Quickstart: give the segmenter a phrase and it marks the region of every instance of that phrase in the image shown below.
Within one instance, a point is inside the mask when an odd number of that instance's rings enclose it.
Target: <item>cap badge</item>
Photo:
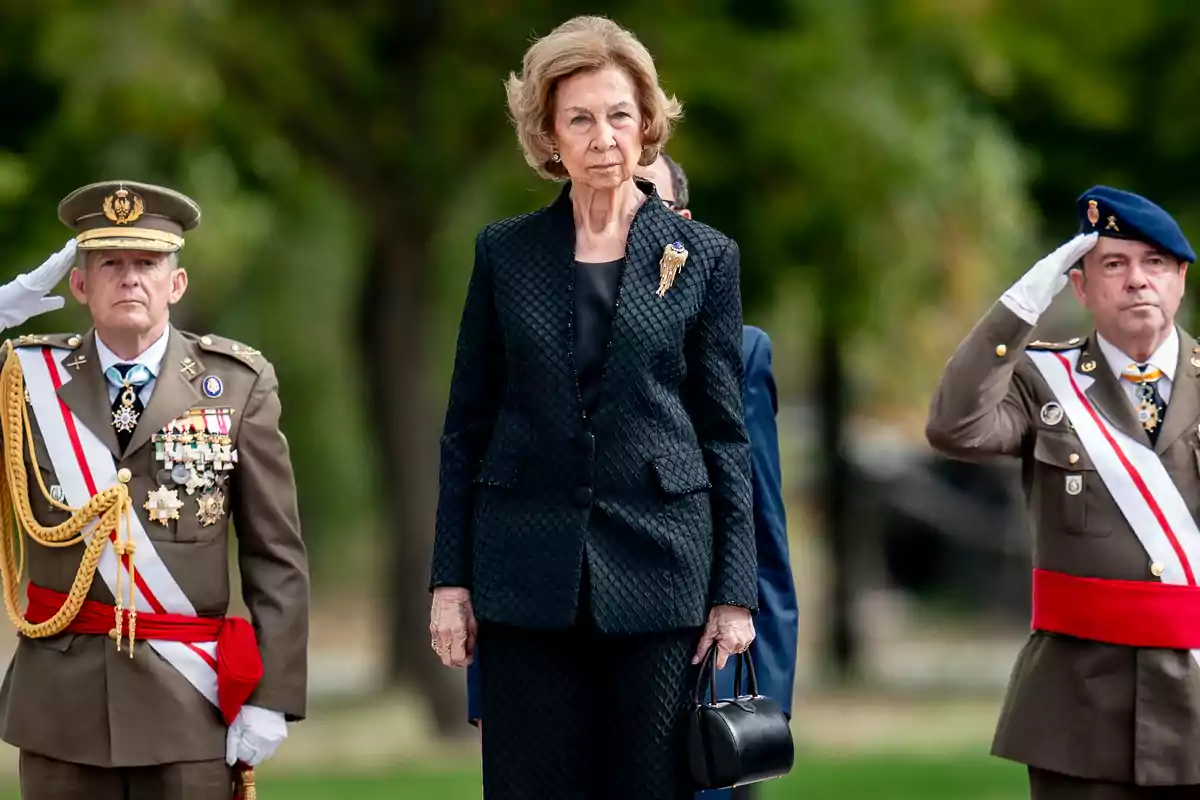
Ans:
[[[1104,230],[1113,230],[1120,231],[1120,230],[1117,224],[1117,220],[1115,216],[1111,215],[1107,219],[1107,224]]]
[[[123,225],[135,222],[144,213],[144,202],[139,195],[121,187],[113,194],[105,198],[103,202],[103,210],[106,218],[118,225]]]
[[[1099,220],[1098,203],[1094,200],[1088,200],[1087,218],[1090,223],[1094,227],[1098,224]]]

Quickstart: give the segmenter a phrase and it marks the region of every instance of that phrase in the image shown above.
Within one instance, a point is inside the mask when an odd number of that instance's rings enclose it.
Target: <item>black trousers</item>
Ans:
[[[681,800],[693,798],[683,738],[698,668],[691,665],[701,628],[627,636],[608,636],[594,630],[585,611],[578,626],[566,631],[539,631],[480,623],[479,649],[483,712],[482,759],[485,800]]]

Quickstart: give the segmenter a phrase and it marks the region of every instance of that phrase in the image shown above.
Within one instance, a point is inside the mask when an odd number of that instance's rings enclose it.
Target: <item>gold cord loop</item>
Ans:
[[[132,504],[127,487],[120,483],[97,493],[83,506],[77,509],[54,499],[46,488],[34,448],[21,364],[9,340],[5,345],[6,357],[0,373],[0,430],[3,436],[3,452],[0,458],[0,574],[6,611],[15,628],[26,637],[41,638],[55,635],[66,629],[79,613],[94,580],[100,557],[110,537],[91,533],[117,531],[114,549],[118,557],[115,640],[120,651],[123,627],[122,620],[121,564],[129,570],[129,632],[131,657],[136,613],[133,558],[135,547],[129,535]],[[67,547],[85,542],[83,556],[66,601],[50,619],[36,624],[28,622],[21,613],[19,593],[25,567],[25,535],[37,544],[48,547]],[[72,517],[57,526],[45,527],[36,520],[30,504],[28,475],[24,458],[26,445],[39,489],[51,506],[70,513]]]

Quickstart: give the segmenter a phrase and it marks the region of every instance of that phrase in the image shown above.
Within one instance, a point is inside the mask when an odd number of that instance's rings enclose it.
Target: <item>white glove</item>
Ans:
[[[240,761],[254,767],[271,757],[288,734],[284,715],[277,711],[249,705],[243,705],[239,713],[228,729],[226,762],[231,766]]]
[[[1086,234],[1079,234],[1036,263],[1023,277],[1003,294],[1000,301],[1015,314],[1030,325],[1036,325],[1039,318],[1049,307],[1054,298],[1068,282],[1067,271],[1094,246],[1100,234],[1093,232]]]
[[[64,307],[65,301],[61,296],[45,297],[47,293],[57,285],[73,266],[76,253],[76,240],[72,237],[61,250],[53,254],[40,266],[32,272],[19,275],[12,281],[0,287],[0,331],[17,326],[34,316]]]

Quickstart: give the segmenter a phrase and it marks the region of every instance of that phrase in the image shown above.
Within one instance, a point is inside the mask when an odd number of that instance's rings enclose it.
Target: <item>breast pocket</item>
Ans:
[[[182,488],[177,490],[179,499],[183,502],[183,506],[179,511],[179,520],[172,520],[167,529],[157,523],[151,524],[147,529],[147,533],[153,538],[161,538],[180,543],[203,544],[228,535],[228,515],[231,504],[231,490],[226,488],[218,492],[198,492],[189,496]]]
[[[660,490],[668,496],[684,495],[699,491],[712,489],[702,451],[698,449],[657,457],[651,462]]]
[[[473,479],[473,483],[478,486],[511,489],[515,488],[523,460],[522,453],[510,446],[501,445],[491,448],[485,456],[476,475]]]
[[[1036,464],[1033,490],[1036,519],[1041,533],[1091,537],[1102,537],[1112,534],[1114,518],[1120,513],[1090,458],[1074,433],[1040,431],[1033,451]]]

